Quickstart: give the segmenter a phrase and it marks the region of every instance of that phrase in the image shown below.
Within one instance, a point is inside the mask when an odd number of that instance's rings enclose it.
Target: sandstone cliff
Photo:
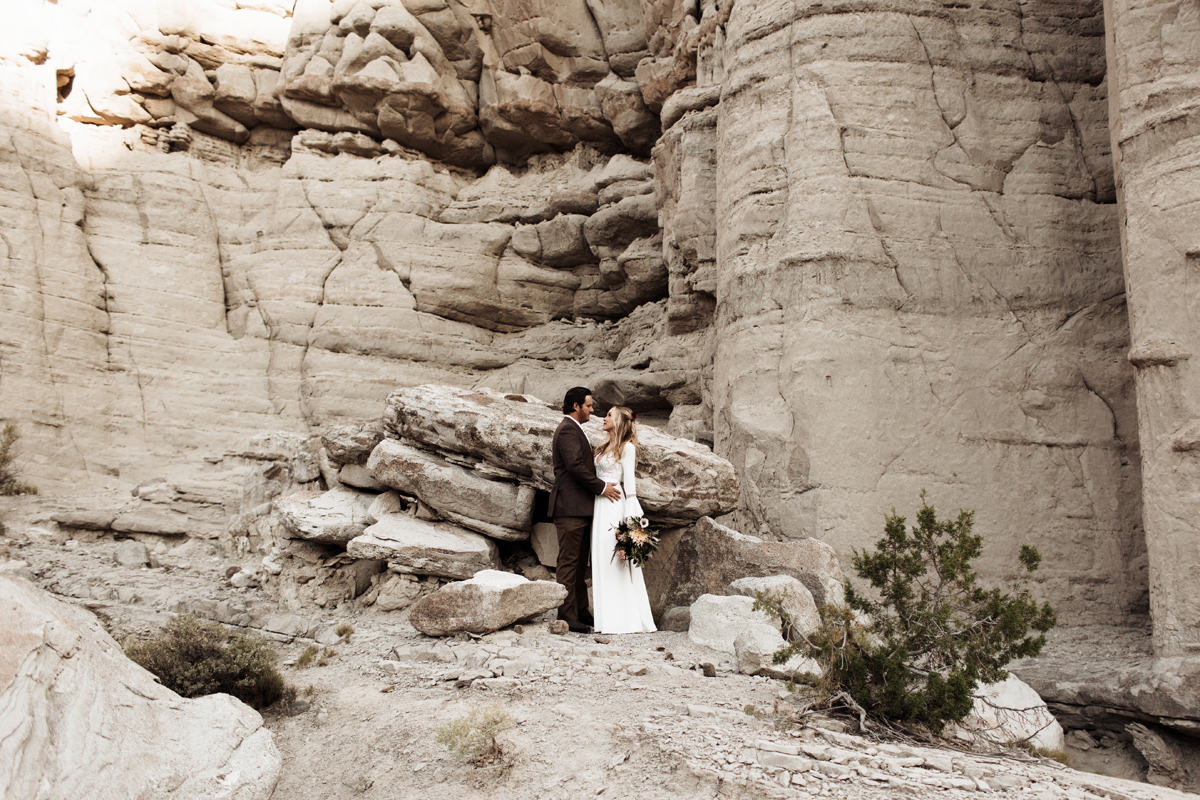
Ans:
[[[1180,652],[1200,624],[1190,598],[1188,407],[1190,210],[1185,117],[1154,109],[1160,86],[1175,109],[1190,108],[1192,15],[1170,3],[1172,26],[1143,30],[1131,11],[1086,0],[977,6],[913,2],[826,5],[796,0],[350,0],[57,3],[21,0],[0,50],[0,310],[0,415],[22,423],[26,477],[47,491],[124,490],[162,476],[216,517],[233,515],[248,440],[265,430],[310,435],[338,422],[373,418],[392,389],[430,382],[555,398],[574,383],[590,384],[603,402],[625,402],[673,434],[708,442],[739,469],[737,528],[773,540],[817,536],[845,553],[876,538],[887,509],[911,510],[922,487],[940,508],[975,507],[993,578],[1002,578],[1020,543],[1038,544],[1045,558],[1040,591],[1069,620],[1139,621],[1152,608],[1163,651]],[[1127,280],[1133,309],[1133,367],[1125,302]]]

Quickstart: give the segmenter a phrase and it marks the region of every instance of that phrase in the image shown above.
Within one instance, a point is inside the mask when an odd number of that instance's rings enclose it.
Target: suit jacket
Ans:
[[[551,517],[564,516],[589,517],[594,515],[594,499],[604,491],[605,482],[597,477],[591,444],[582,429],[575,421],[565,416],[552,437],[552,460],[555,478],[549,498],[548,513]]]

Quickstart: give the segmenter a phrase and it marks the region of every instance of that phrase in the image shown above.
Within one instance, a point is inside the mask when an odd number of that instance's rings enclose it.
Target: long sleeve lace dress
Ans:
[[[636,450],[632,444],[625,444],[619,460],[608,452],[596,460],[597,476],[607,483],[617,483],[622,489],[622,499],[613,502],[599,495],[595,501],[591,545],[593,605],[596,631],[606,633],[648,632],[656,631],[641,568],[614,557],[615,531],[619,521],[630,516],[642,517],[643,511],[637,498],[635,478]]]

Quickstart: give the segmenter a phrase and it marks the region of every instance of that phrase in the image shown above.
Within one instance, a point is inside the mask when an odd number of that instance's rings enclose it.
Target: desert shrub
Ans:
[[[1028,577],[1040,564],[1040,554],[1031,546],[1020,547],[1018,576],[1007,591],[980,586],[972,563],[982,552],[982,537],[973,533],[973,512],[963,509],[955,520],[939,520],[922,491],[916,526],[911,527],[894,511],[886,518],[884,534],[872,551],[855,551],[852,561],[856,573],[870,584],[875,596],[860,593],[847,581],[845,606],[826,605],[821,608],[822,625],[814,635],[783,648],[774,658],[780,664],[798,652],[806,652],[823,666],[824,674],[818,683],[824,690],[844,692],[869,715],[940,731],[947,722],[964,719],[973,707],[973,693],[979,684],[999,682],[1008,676],[1004,666],[1013,659],[1036,656],[1045,645],[1045,633],[1057,623],[1050,604],[1037,605],[1028,588]]]
[[[336,656],[336,652],[333,648],[327,647],[323,648],[316,644],[310,644],[297,658],[294,666],[298,669],[303,669],[315,664],[317,666],[327,666],[331,657]]]
[[[301,669],[305,668],[311,664],[320,653],[320,648],[314,644],[310,644],[297,658],[295,664],[296,668]]]
[[[19,479],[19,473],[15,464],[18,453],[19,432],[15,423],[8,421],[0,432],[0,495],[9,496],[24,494],[38,494],[37,488],[23,483]]]
[[[1067,751],[1058,749],[1037,747],[1030,744],[1026,743],[1025,748],[1030,754],[1040,758],[1050,759],[1068,767],[1072,767],[1072,761],[1070,755]]]
[[[349,623],[343,622],[337,626],[335,632],[344,642],[349,642],[355,630],[354,626]]]
[[[157,676],[162,684],[184,697],[192,698],[215,693],[228,693],[257,709],[268,707],[282,696],[286,684],[274,665],[275,655],[269,643],[260,636],[231,633],[216,623],[202,621],[192,615],[180,615],[173,618],[157,636],[149,640],[126,643],[125,652],[128,657]]]
[[[437,742],[446,746],[461,759],[476,766],[481,766],[499,760],[502,754],[501,748],[496,739],[498,735],[514,726],[514,721],[509,713],[497,704],[482,708],[473,709],[466,717],[458,718],[437,730],[436,737]]]

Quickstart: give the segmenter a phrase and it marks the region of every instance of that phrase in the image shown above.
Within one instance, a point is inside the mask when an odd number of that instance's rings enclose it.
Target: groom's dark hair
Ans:
[[[563,402],[563,414],[570,415],[574,410],[574,406],[578,405],[582,406],[585,402],[587,397],[592,394],[591,390],[585,387],[573,387],[566,392]]]

